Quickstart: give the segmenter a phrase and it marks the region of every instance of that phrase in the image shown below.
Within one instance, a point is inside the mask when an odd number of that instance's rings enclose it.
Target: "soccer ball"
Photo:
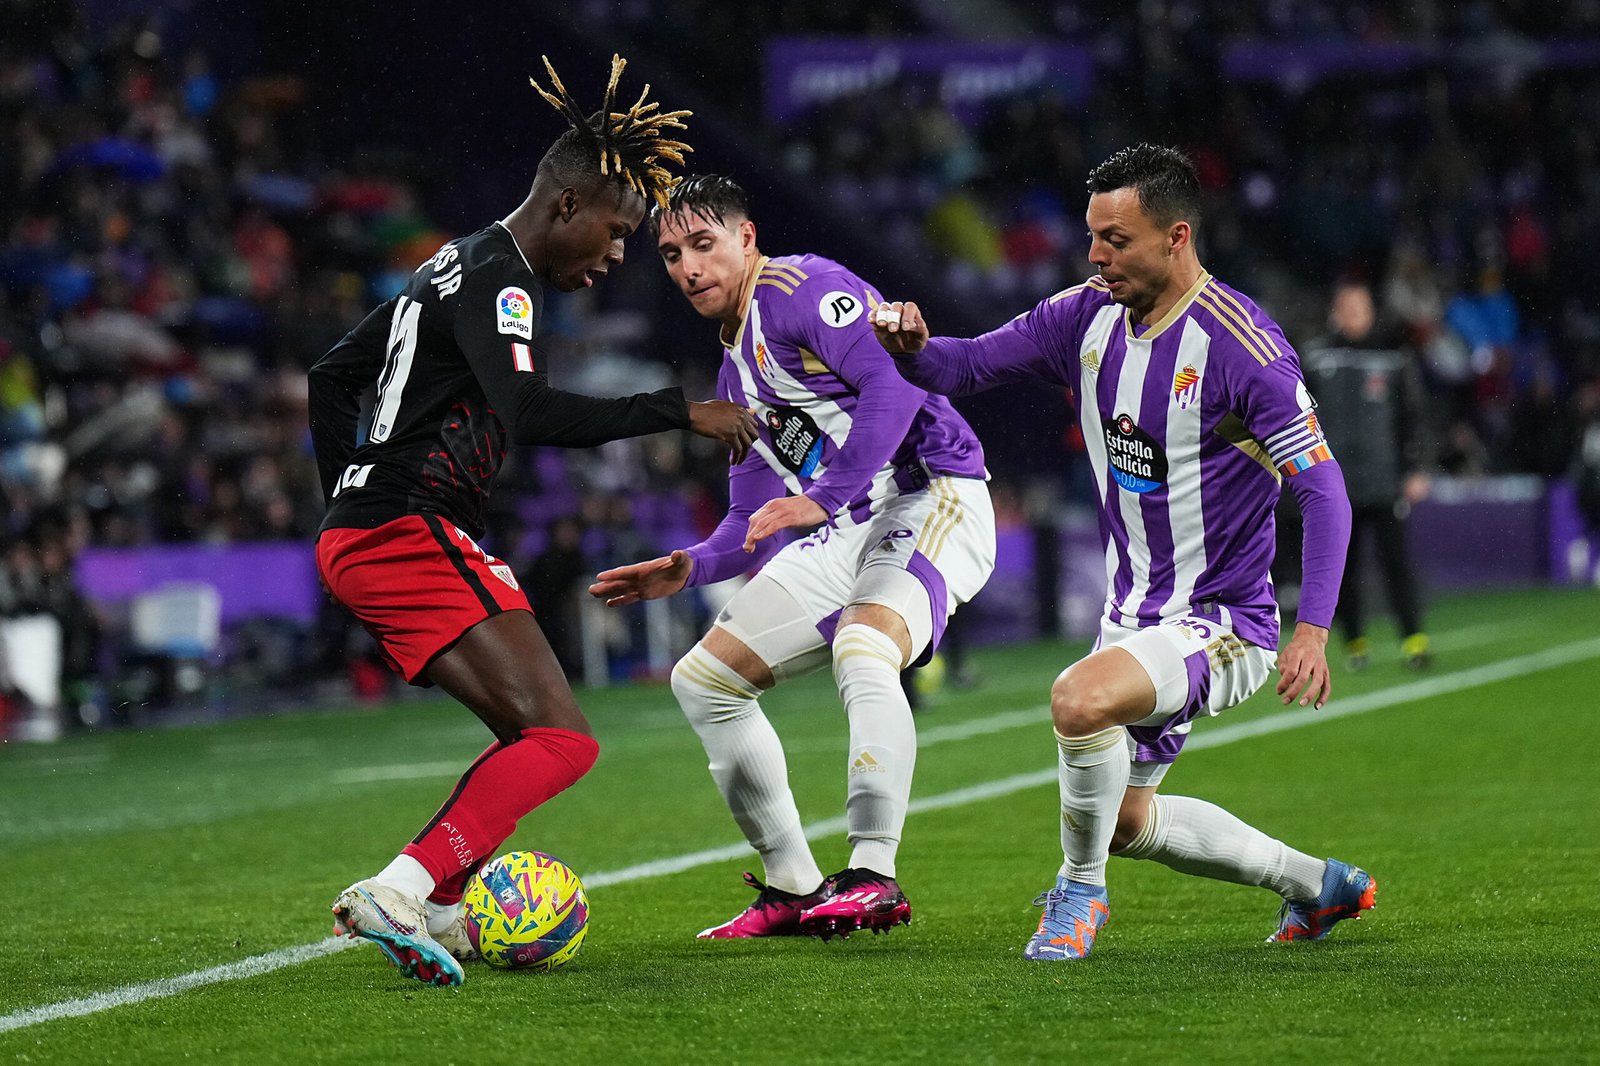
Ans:
[[[557,859],[539,852],[515,852],[505,854],[484,865],[470,880],[463,902],[468,935],[486,962],[500,968],[548,971],[566,963],[580,950],[587,929],[588,903],[581,881],[571,869]]]

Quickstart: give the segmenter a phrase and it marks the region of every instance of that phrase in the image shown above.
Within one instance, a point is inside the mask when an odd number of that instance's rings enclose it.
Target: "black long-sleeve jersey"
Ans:
[[[504,224],[497,223],[446,245],[414,272],[402,293],[374,310],[309,371],[310,429],[328,509],[322,528],[372,528],[407,514],[436,513],[474,536],[482,536],[484,505],[506,454],[508,433],[514,443],[583,447],[690,425],[687,404],[679,388],[619,398],[594,398],[550,388],[543,353],[535,347],[543,305],[542,287]],[[378,392],[364,442],[358,438],[361,395],[374,384]]]

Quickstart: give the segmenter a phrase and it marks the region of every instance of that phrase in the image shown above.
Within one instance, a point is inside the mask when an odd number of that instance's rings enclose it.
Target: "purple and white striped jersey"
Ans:
[[[763,543],[754,559],[741,549],[749,514],[772,498],[803,494],[819,504],[837,527],[859,524],[901,492],[920,490],[938,475],[986,479],[982,447],[970,427],[944,396],[930,396],[905,380],[873,335],[867,310],[880,301],[875,291],[842,265],[816,255],[763,258],[737,330],[723,329],[724,356],[718,383],[718,397],[753,408],[761,431],[747,458],[730,471],[730,510],[715,534],[687,550],[695,562],[689,585],[710,583],[750,569],[779,547],[775,537]]]
[[[976,340],[935,337],[915,360],[902,361],[902,370],[912,382],[941,393],[959,395],[1014,381],[1042,379],[1072,388],[1094,475],[1108,584],[1107,621],[1136,628],[1187,615],[1217,616],[1244,640],[1270,649],[1278,644],[1279,620],[1269,570],[1275,548],[1274,513],[1283,478],[1332,460],[1295,354],[1279,327],[1246,297],[1205,273],[1160,322],[1137,328],[1098,276],[1065,291]],[[1327,626],[1337,594],[1338,574],[1308,573],[1300,620]]]

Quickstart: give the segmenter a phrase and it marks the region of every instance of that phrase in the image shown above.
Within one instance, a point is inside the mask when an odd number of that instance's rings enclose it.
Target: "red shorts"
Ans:
[[[483,551],[471,537],[449,522],[431,514],[405,516],[372,529],[337,528],[324,531],[316,544],[317,571],[334,598],[351,610],[378,642],[388,664],[411,684],[428,684],[418,680],[432,660],[455,644],[471,627],[506,610],[532,610],[509,567]]]

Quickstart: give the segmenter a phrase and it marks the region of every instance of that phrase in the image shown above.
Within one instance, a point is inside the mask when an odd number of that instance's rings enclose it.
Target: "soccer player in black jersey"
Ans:
[[[537,345],[544,283],[567,293],[587,286],[623,260],[623,241],[643,220],[647,198],[662,203],[675,181],[664,164],[680,163],[688,146],[667,136],[688,112],[663,112],[643,94],[629,109],[612,110],[624,61],[615,56],[602,109],[586,117],[545,59],[554,92],[533,85],[571,126],[544,154],[528,197],[506,218],[440,249],[412,275],[403,292],[371,313],[310,370],[311,429],[328,509],[317,543],[318,572],[333,597],[350,609],[377,638],[390,665],[413,684],[438,686],[469,707],[492,730],[496,741],[469,767],[443,806],[386,869],[342,892],[332,906],[336,933],[373,940],[406,975],[437,986],[461,983],[460,959],[474,956],[459,905],[469,877],[508,838],[519,818],[578,780],[593,764],[599,748],[511,570],[479,547],[484,507],[509,442],[579,447],[671,429],[685,429],[726,443],[738,462],[757,434],[749,410],[723,401],[688,403],[678,388],[620,398],[592,398],[550,388],[543,352]],[[357,429],[362,393],[376,386],[371,424]]]

